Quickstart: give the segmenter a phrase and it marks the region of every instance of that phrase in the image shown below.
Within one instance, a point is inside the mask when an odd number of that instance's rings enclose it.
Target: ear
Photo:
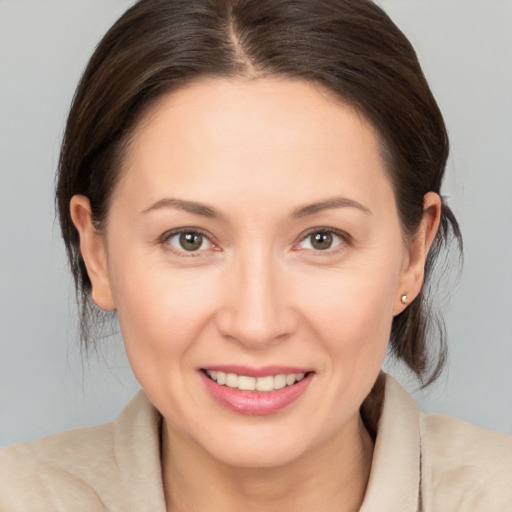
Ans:
[[[425,265],[429,250],[438,232],[441,216],[442,201],[438,193],[430,192],[424,196],[424,202],[423,217],[417,233],[410,243],[407,257],[404,261],[404,265],[401,272],[396,293],[394,309],[394,316],[405,310],[409,303],[417,297],[421,290],[424,281]]]
[[[104,310],[115,310],[115,304],[112,296],[107,261],[107,253],[104,238],[94,226],[92,220],[90,203],[88,198],[82,195],[74,195],[70,202],[70,212],[71,218],[75,226],[79,233],[80,247],[80,251],[86,267],[88,275],[92,285],[91,297],[98,307]]]

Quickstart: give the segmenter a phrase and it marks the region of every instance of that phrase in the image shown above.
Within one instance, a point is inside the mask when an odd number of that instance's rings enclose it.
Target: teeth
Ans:
[[[238,381],[238,385],[237,387],[241,390],[248,390],[252,391],[255,390],[256,384],[256,378],[252,377],[243,376],[239,376],[237,380]]]
[[[268,376],[266,377],[258,377],[256,380],[256,390],[262,392],[268,392],[274,390],[274,377],[272,376]]]
[[[238,377],[236,374],[228,373],[226,376],[225,382],[226,386],[233,388],[239,387],[238,386]]]
[[[277,389],[281,389],[285,387],[286,387],[286,375],[280,374],[281,375],[276,375],[274,378],[274,388]]]
[[[290,386],[300,381],[305,377],[305,373],[293,374],[281,374],[273,376],[257,377],[258,378],[219,371],[211,371],[207,370],[206,372],[209,377],[220,385],[225,385],[229,387],[245,391],[251,391],[268,392]]]

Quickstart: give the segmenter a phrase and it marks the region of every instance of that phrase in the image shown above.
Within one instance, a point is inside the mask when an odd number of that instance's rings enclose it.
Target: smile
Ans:
[[[291,386],[304,379],[305,373],[280,374],[261,377],[255,377],[243,375],[238,375],[234,373],[228,373],[221,371],[205,370],[206,375],[212,380],[218,384],[224,386],[237,389],[241,391],[248,391],[269,392],[285,388]]]
[[[240,414],[258,416],[273,414],[292,405],[303,396],[314,378],[315,372],[297,368],[269,367],[262,369],[253,369],[242,367],[229,366],[224,368],[208,369],[203,368],[198,372],[204,384],[207,391],[216,402],[230,410]]]

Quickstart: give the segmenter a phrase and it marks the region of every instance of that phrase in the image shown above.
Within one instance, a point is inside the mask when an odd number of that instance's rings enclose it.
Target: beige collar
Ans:
[[[413,400],[401,386],[390,376],[386,374],[384,405],[378,425],[378,429],[369,481],[364,500],[360,512],[415,512],[419,510],[420,494],[420,468],[421,458],[419,412]]]
[[[115,423],[114,436],[114,443],[115,457],[118,464],[123,496],[119,497],[126,507],[122,510],[142,512],[166,512],[160,460],[160,432],[161,416],[151,404],[143,391],[140,391],[120,414]]]

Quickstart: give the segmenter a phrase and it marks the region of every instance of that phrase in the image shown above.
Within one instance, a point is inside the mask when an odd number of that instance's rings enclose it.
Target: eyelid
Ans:
[[[297,246],[307,238],[312,235],[317,233],[321,233],[332,234],[340,238],[342,243],[339,244],[331,248],[324,250],[312,250],[310,251],[320,255],[322,254],[327,255],[337,251],[342,247],[346,245],[352,245],[352,238],[349,234],[342,230],[337,229],[330,227],[321,226],[317,227],[311,228],[305,232],[300,235],[298,239],[293,245],[294,250],[304,250],[299,248],[296,249]],[[308,250],[310,249],[303,249]]]
[[[209,250],[220,250],[216,243],[213,240],[212,236],[201,228],[191,227],[181,227],[164,232],[157,241],[168,250],[181,257],[197,257]],[[182,250],[170,244],[169,240],[173,237],[183,234],[184,233],[192,233],[200,235],[206,239],[210,243],[210,248],[194,251],[188,251]]]
[[[181,257],[197,257],[209,250],[220,251],[219,247],[214,241],[212,235],[200,228],[192,227],[181,227],[164,232],[158,239],[158,242],[168,250]],[[340,238],[341,242],[332,248],[324,250],[311,250],[311,252],[327,255],[337,251],[341,247],[352,244],[352,238],[349,234],[342,230],[337,229],[330,227],[321,226],[311,228],[301,234],[293,245],[292,250],[304,250],[297,246],[307,238],[307,237],[317,233],[327,233],[332,234]],[[210,244],[210,248],[189,252],[175,247],[168,243],[170,238],[184,233],[194,233],[203,236]]]

